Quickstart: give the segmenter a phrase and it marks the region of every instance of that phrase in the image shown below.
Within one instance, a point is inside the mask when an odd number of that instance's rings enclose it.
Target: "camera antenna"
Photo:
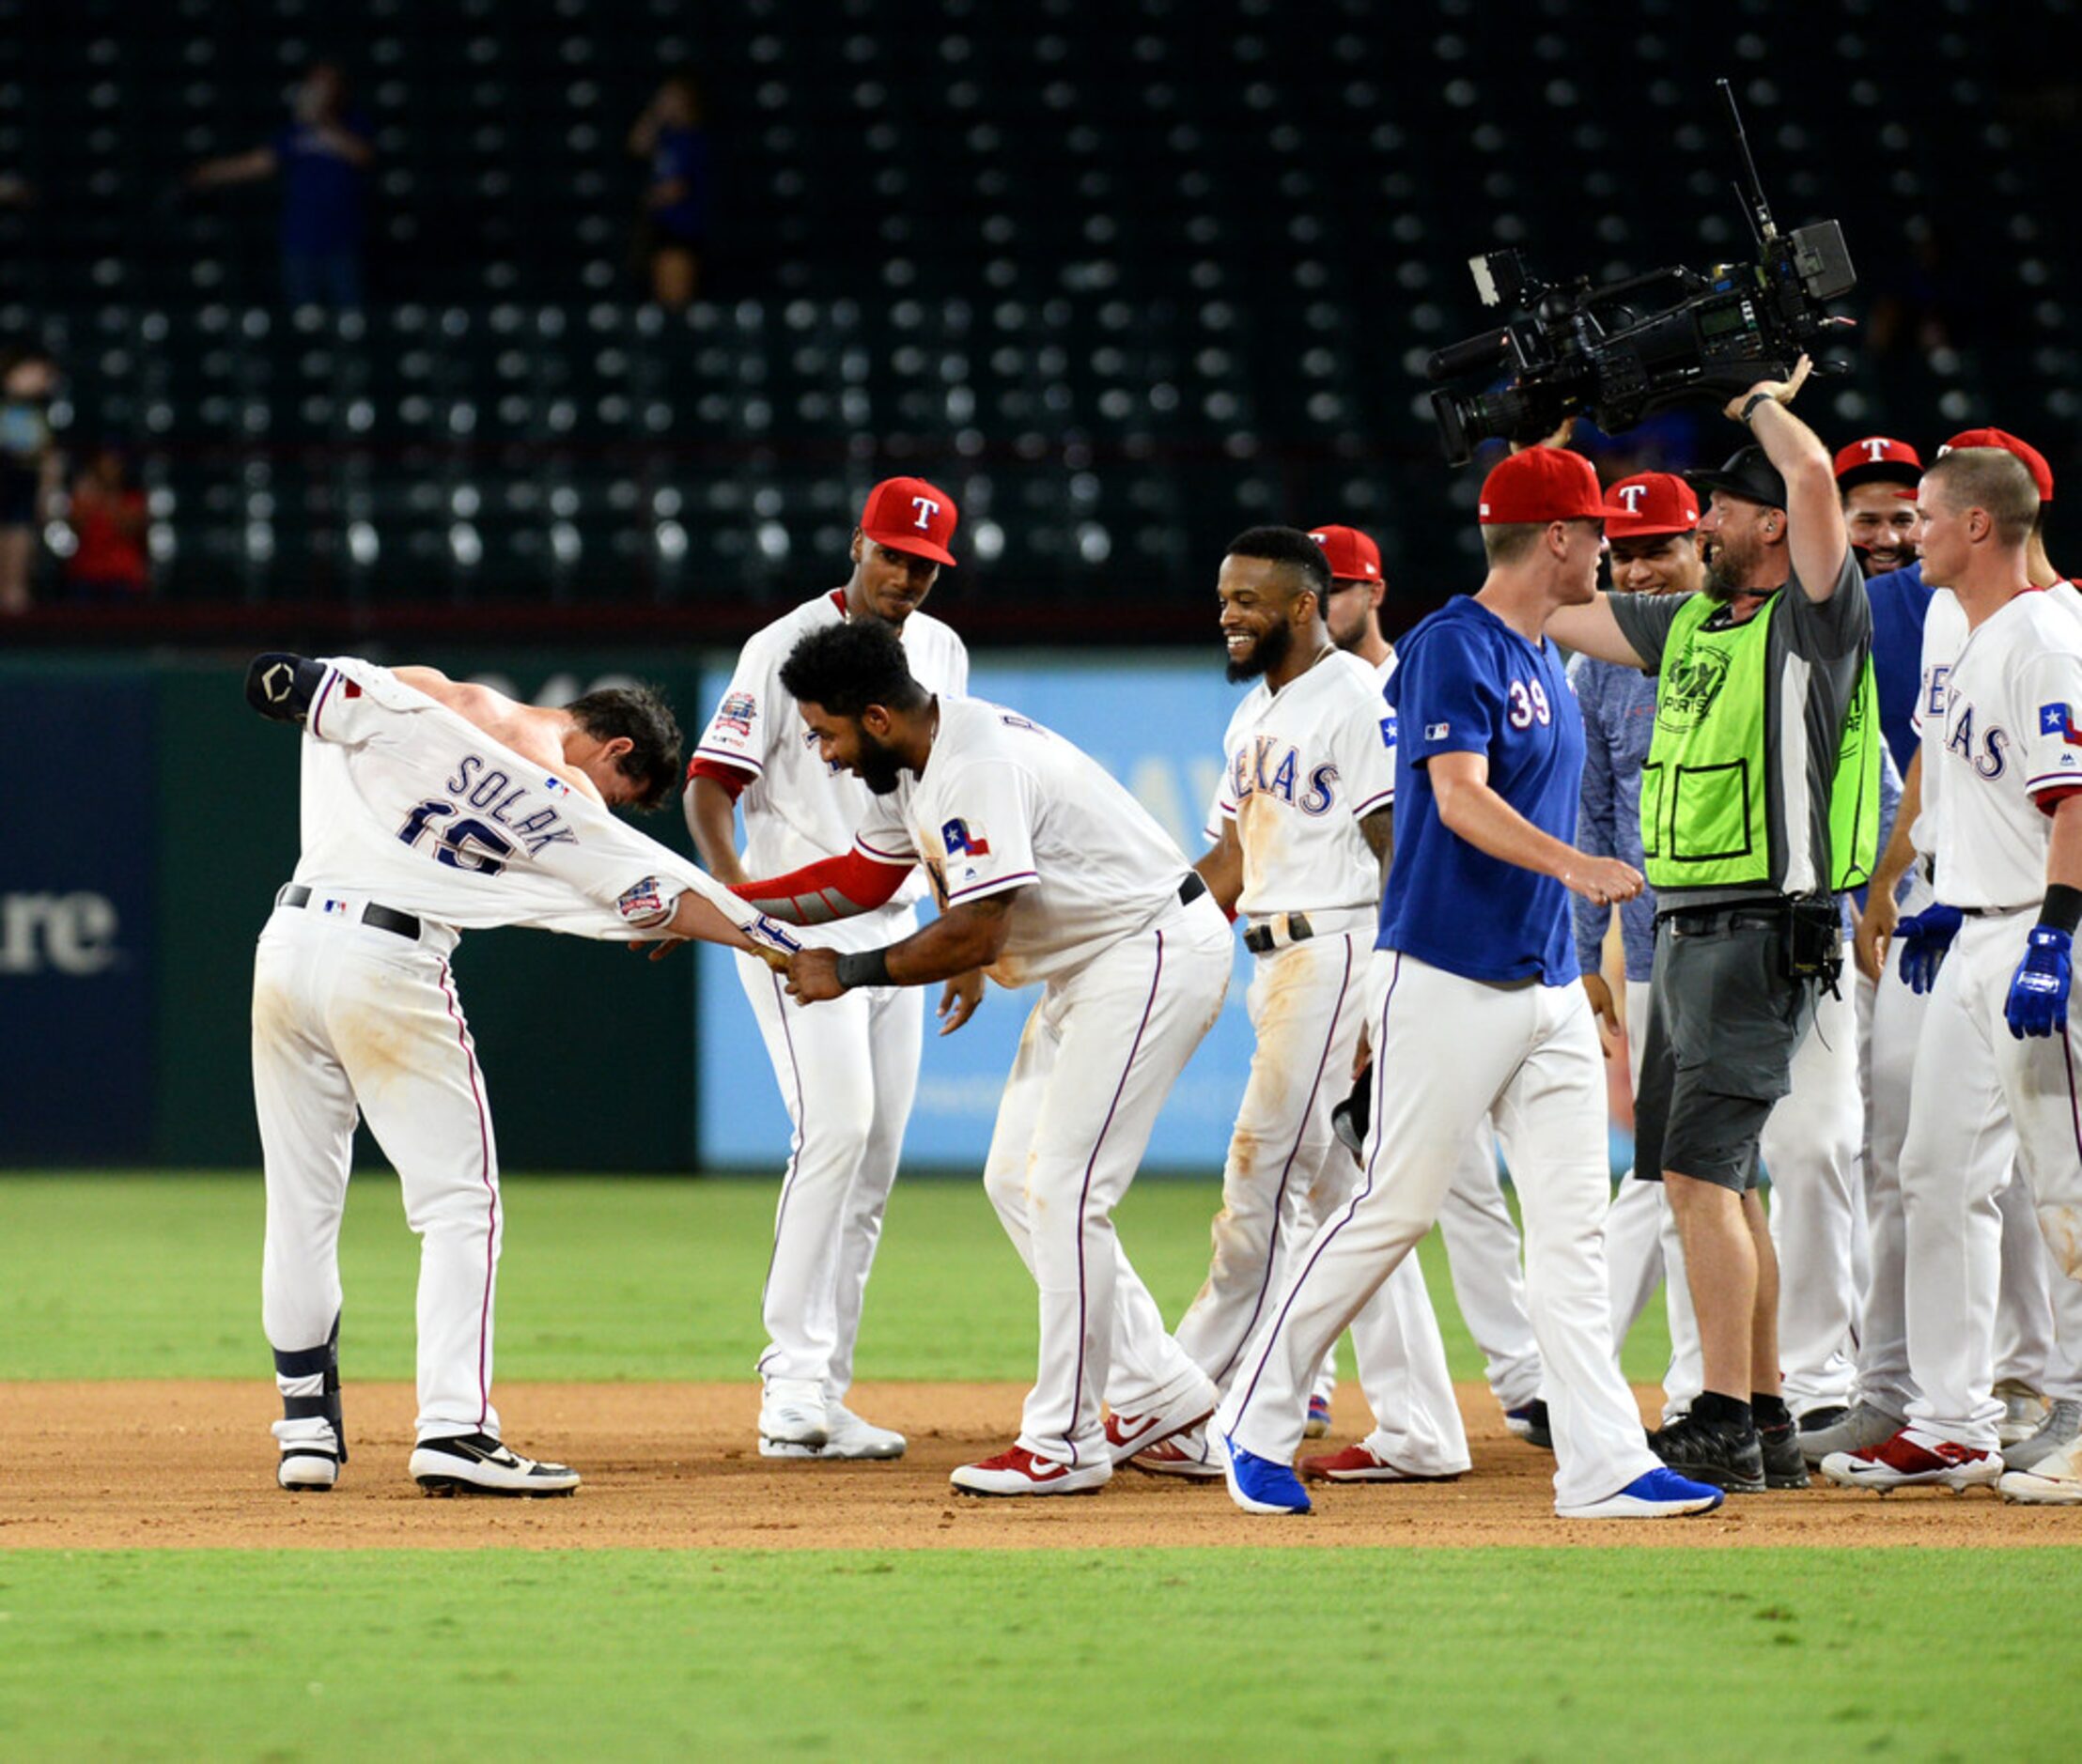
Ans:
[[[1778,240],[1778,230],[1763,191],[1760,178],[1747,140],[1746,131],[1729,80],[1721,77],[1716,84],[1742,164],[1745,176],[1734,186],[1738,199],[1742,204],[1755,238],[1761,247]]]

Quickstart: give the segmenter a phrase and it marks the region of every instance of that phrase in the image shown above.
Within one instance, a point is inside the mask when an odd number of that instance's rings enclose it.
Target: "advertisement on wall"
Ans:
[[[1216,661],[1082,666],[980,658],[971,681],[972,694],[1010,707],[1075,741],[1120,779],[1193,859],[1205,848],[1203,828],[1220,777],[1220,738],[1244,687],[1229,686]],[[706,1167],[755,1174],[778,1168],[788,1156],[790,1126],[728,953],[704,948],[699,1070],[700,1143]],[[906,1143],[906,1165],[980,1171],[1006,1075],[1038,987],[1010,993],[992,986],[977,1016],[953,1037],[937,1036],[931,1014],[940,989],[928,988],[926,1038],[917,1098]],[[1146,1160],[1149,1167],[1203,1172],[1220,1168],[1248,1070],[1252,1040],[1242,1004],[1251,962],[1238,944],[1238,967],[1222,1014],[1177,1084],[1158,1122]]]
[[[0,1135],[8,1163],[142,1160],[151,1137],[154,931],[157,826],[152,770],[138,758],[150,752],[153,700],[150,679],[140,672],[43,679],[10,676],[0,690],[0,750],[20,757],[63,755],[21,765],[12,775],[8,820],[12,832],[0,847]]]

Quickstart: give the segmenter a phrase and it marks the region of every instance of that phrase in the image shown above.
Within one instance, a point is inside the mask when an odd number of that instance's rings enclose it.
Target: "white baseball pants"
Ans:
[[[739,952],[736,965],[793,1125],[790,1153],[776,1209],[774,1241],[760,1308],[769,1341],[756,1365],[764,1379],[814,1385],[828,1400],[842,1400],[849,1387],[864,1295],[917,1086],[924,1014],[924,988],[866,987],[807,1007],[786,997],[784,981],[758,959]],[[915,922],[907,910],[884,942],[909,935]]]
[[[1851,1396],[1857,1293],[1855,1282],[1857,1215],[1860,1202],[1858,1163],[1864,1131],[1853,965],[1847,949],[1837,996],[1818,995],[1813,1021],[1791,1062],[1791,1089],[1773,1107],[1760,1137],[1760,1153],[1770,1176],[1769,1225],[1780,1269],[1779,1324],[1780,1369],[1784,1400],[1796,1416],[1815,1408],[1846,1405]]]
[[[1164,1329],[1158,1308],[1121,1247],[1111,1215],[1134,1177],[1163,1100],[1220,1010],[1233,961],[1231,933],[1221,912],[1204,895],[1049,983],[1028,1021],[1003,1095],[985,1171],[985,1188],[1039,1290],[1039,1368],[1017,1443],[1039,1456],[1080,1465],[1105,1456],[1102,1399],[1123,1413],[1142,1414],[1205,1376]]]
[[[1348,1076],[1364,1017],[1364,978],[1371,955],[1371,931],[1350,930],[1257,954],[1245,1003],[1256,1038],[1249,1076],[1238,1109],[1223,1170],[1221,1206],[1210,1227],[1212,1253],[1208,1276],[1173,1332],[1178,1343],[1220,1386],[1225,1386],[1237,1357],[1261,1316],[1299,1227],[1306,1226],[1305,1202],[1311,1184],[1328,1179],[1342,1194],[1350,1190],[1332,1153],[1353,1168],[1331,1132],[1330,1112],[1350,1088]]]
[[[1620,1181],[1608,1212],[1605,1231],[1611,1306],[1611,1332],[1616,1360],[1629,1332],[1662,1284],[1671,1353],[1663,1379],[1666,1420],[1685,1411],[1703,1388],[1702,1346],[1690,1294],[1682,1242],[1661,1181],[1637,1181],[1630,1169]],[[1630,1091],[1638,1092],[1653,990],[1650,982],[1627,981],[1625,986]]]
[[[262,1279],[264,1329],[278,1355],[304,1354],[327,1342],[342,1307],[337,1246],[358,1113],[398,1173],[408,1223],[422,1241],[417,1308],[418,1437],[500,1431],[491,1400],[494,1296],[502,1222],[496,1151],[485,1087],[447,959],[457,940],[453,930],[427,924],[417,941],[358,922],[365,898],[330,894],[303,908],[276,907],[257,944],[253,1003],[253,1072],[268,1200]],[[276,1422],[274,1431],[283,1444],[325,1442],[331,1429],[322,1419]],[[317,1396],[317,1377],[278,1378],[285,1398]]]
[[[1462,978],[1396,952],[1379,952],[1370,973],[1376,1074],[1362,1185],[1317,1231],[1276,1308],[1249,1344],[1216,1424],[1246,1449],[1282,1462],[1291,1459],[1304,1431],[1308,1386],[1324,1350],[1431,1227],[1476,1124],[1490,1117],[1515,1175],[1526,1225],[1526,1285],[1557,1446],[1557,1500],[1570,1504],[1602,1499],[1655,1467],[1631,1395],[1612,1362],[1601,1229],[1609,1196],[1601,1052],[1580,985],[1498,987]]]
[[[1908,1358],[1919,1391],[1906,1411],[1917,1426],[1972,1449],[1995,1450],[2002,1404],[1992,1396],[1995,1328],[2003,1240],[1999,1195],[2011,1177],[2009,1154],[2013,1129],[2016,1163],[2059,1277],[2082,1278],[2082,1106],[2075,1077],[2082,1015],[2072,1018],[2068,1036],[2022,1040],[2009,1033],[2003,1008],[2034,912],[2026,907],[2011,914],[1967,918],[1937,976],[1919,1040],[1901,1181],[1905,1228],[1905,1295]]]

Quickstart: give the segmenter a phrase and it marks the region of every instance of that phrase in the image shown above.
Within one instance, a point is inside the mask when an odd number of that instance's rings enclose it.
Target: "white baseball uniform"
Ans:
[[[1488,787],[1532,822],[1563,840],[1574,835],[1583,747],[1580,715],[1551,641],[1530,642],[1475,600],[1456,598],[1407,638],[1391,689],[1398,707],[1397,847],[1369,983],[1375,1097],[1361,1185],[1298,1254],[1296,1272],[1247,1348],[1213,1425],[1242,1449],[1279,1463],[1289,1461],[1302,1434],[1309,1383],[1324,1350],[1431,1226],[1478,1122],[1492,1119],[1518,1185],[1527,1223],[1527,1292],[1545,1368],[1557,1459],[1558,1505],[1592,1505],[1656,1468],[1631,1396],[1612,1362],[1601,1230],[1608,1196],[1601,1054],[1576,967],[1562,886],[1491,859],[1444,827],[1422,766],[1437,754],[1473,752],[1486,759]]]
[[[2082,629],[2068,592],[2019,594],[1975,627],[1954,651],[1956,615],[1934,596],[1923,640],[1926,674],[1948,666],[1931,702],[1942,704],[1942,720],[1925,719],[1925,797],[1940,897],[1968,914],[1937,976],[1921,1026],[1900,1176],[1906,1227],[1905,1277],[1908,1358],[1919,1389],[1907,1413],[1918,1431],[1976,1450],[1995,1450],[2002,1405],[1990,1394],[2002,1230],[1997,1197],[2011,1176],[2007,1127],[2015,1130],[2016,1161],[2059,1270],[2082,1280],[2082,1151],[2074,1123],[2082,1115],[2074,1076],[2082,1014],[2074,1016],[2066,1037],[2015,1038],[2004,1021],[2006,999],[2044,890],[2051,804],[2082,782]]]
[[[336,1250],[357,1114],[364,1116],[399,1176],[409,1222],[423,1240],[417,1310],[419,1437],[500,1431],[491,1400],[493,1294],[501,1231],[497,1159],[486,1090],[447,960],[462,928],[523,924],[597,937],[641,938],[691,887],[743,927],[765,922],[690,863],[379,666],[345,658],[329,662],[307,718],[302,754],[302,858],[256,946],[252,1063],[268,1193],[262,1308],[288,1417],[273,1429],[283,1444],[327,1444],[332,1425],[326,1411],[341,1299]]]
[[[1190,874],[1184,855],[1127,791],[1077,747],[1015,712],[977,699],[940,699],[935,742],[923,775],[903,772],[896,792],[875,799],[854,843],[860,855],[886,863],[924,862],[943,906],[1010,892],[1007,941],[989,976],[1007,988],[1043,982],[1005,1089],[985,1171],[986,1189],[1040,1291],[1040,1364],[1017,1444],[1042,1458],[1080,1467],[1108,1458],[1101,1402],[1134,1416],[1167,1406],[1207,1381],[1164,1328],[1157,1306],[1120,1247],[1111,1215],[1133,1178],[1164,1098],[1221,1008],[1232,963],[1229,927],[1205,893],[1181,903]]]
[[[1313,1184],[1321,1215],[1348,1196],[1359,1172],[1331,1132],[1330,1110],[1344,1093],[1361,1027],[1363,984],[1376,917],[1381,871],[1360,823],[1393,804],[1393,720],[1369,665],[1333,647],[1277,691],[1261,680],[1236,708],[1224,737],[1224,777],[1217,812],[1235,827],[1244,870],[1237,907],[1256,966],[1246,1001],[1257,1043],[1225,1164],[1221,1209],[1211,1225],[1213,1252],[1208,1277],[1177,1326],[1176,1340],[1223,1388],[1296,1241]],[[1394,1392],[1382,1418],[1397,1432],[1398,1466],[1419,1475],[1458,1475],[1469,1462],[1436,1317],[1416,1258],[1407,1258],[1375,1297],[1372,1363],[1362,1356],[1361,1385]]]
[[[798,1385],[835,1402],[847,1391],[867,1282],[916,1088],[923,1037],[924,994],[914,987],[863,988],[809,1009],[787,998],[781,976],[742,952],[736,964],[793,1125],[790,1157],[777,1205],[773,1249],[762,1295],[762,1319],[769,1339],[757,1367],[767,1383]],[[755,876],[776,875],[847,850],[871,797],[863,782],[823,761],[779,674],[801,637],[846,619],[844,590],[817,596],[754,634],[742,650],[728,686],[696,749],[695,769],[750,779],[738,799],[745,822],[745,865]],[[948,626],[920,611],[900,627],[909,664],[925,689],[948,697],[967,693],[969,663],[963,643]],[[915,885],[875,911],[805,932],[803,941],[855,952],[899,940],[915,930]]]

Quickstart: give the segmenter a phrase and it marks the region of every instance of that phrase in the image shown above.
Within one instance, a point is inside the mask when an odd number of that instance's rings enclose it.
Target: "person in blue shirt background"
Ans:
[[[359,310],[364,301],[364,191],[374,152],[366,118],[349,108],[347,80],[338,66],[321,61],[308,68],[292,95],[293,117],[269,144],[241,154],[206,161],[187,174],[189,188],[208,189],[280,175],[283,184],[280,232],[283,300],[291,306],[324,305],[342,311]]]
[[[1657,1464],[1611,1351],[1602,1232],[1609,1195],[1602,1063],[1592,1013],[1577,969],[1566,904],[1571,890],[1600,905],[1631,898],[1643,885],[1636,867],[1575,848],[1584,730],[1546,621],[1559,607],[1594,600],[1607,506],[1589,461],[1557,447],[1535,447],[1508,457],[1484,479],[1479,507],[1490,572],[1477,596],[1455,597],[1409,634],[1387,690],[1398,718],[1396,845],[1368,981],[1375,1086],[1361,1186],[1298,1253],[1283,1293],[1245,1351],[1214,1424],[1233,1499],[1248,1512],[1305,1513],[1310,1499],[1291,1469],[1321,1354],[1433,1224],[1469,1135],[1490,1116],[1515,1179],[1527,1227],[1526,1283],[1557,1454],[1556,1511],[1562,1517],[1650,1519],[1710,1510],[1721,1494]]]
[[[1872,658],[1884,737],[1898,771],[1905,773],[1917,743],[1910,723],[1918,684],[1923,625],[1932,592],[1923,584],[1917,540],[1918,516],[1912,494],[1921,478],[1921,460],[1912,445],[1892,438],[1871,435],[1839,449],[1832,462],[1853,549],[1866,576],[1873,623]]]
[[[649,261],[652,298],[665,308],[681,308],[698,296],[710,233],[713,184],[709,136],[704,125],[698,86],[690,71],[678,70],[666,78],[632,126],[628,144],[631,155],[648,161],[650,174],[644,196],[644,247]]]

